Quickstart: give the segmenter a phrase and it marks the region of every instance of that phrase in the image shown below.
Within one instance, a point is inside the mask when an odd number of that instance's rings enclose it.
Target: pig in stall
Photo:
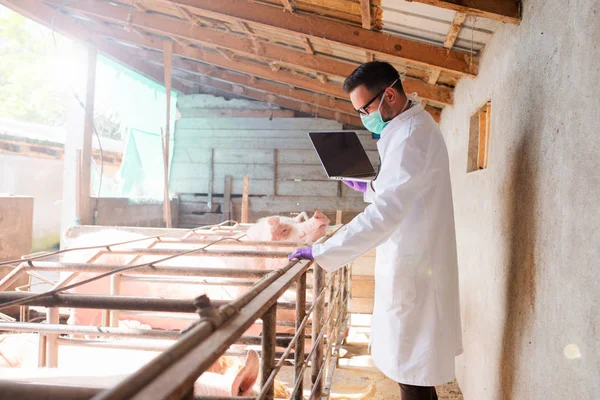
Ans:
[[[38,368],[38,334],[7,334],[0,336],[0,376],[4,379],[10,379],[73,385],[88,385],[94,387],[109,387],[115,385],[129,374],[134,372],[160,353],[156,352],[131,350],[63,346],[59,347],[60,367],[51,370]],[[258,394],[259,358],[255,351],[249,350],[244,362],[237,357],[223,356],[194,382],[194,391],[195,395],[228,396],[250,396]],[[287,398],[291,394],[281,382],[276,382],[275,391],[275,398]],[[90,361],[82,364],[82,360]]]

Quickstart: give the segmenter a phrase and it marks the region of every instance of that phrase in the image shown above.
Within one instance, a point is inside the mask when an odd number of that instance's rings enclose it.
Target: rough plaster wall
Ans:
[[[597,399],[600,395],[600,268],[600,155],[600,0],[561,1],[524,0],[521,26],[505,25],[498,30],[484,52],[478,79],[462,79],[455,92],[455,106],[444,109],[441,126],[450,151],[456,215],[465,353],[457,359],[458,379],[466,399]],[[486,170],[466,174],[469,116],[489,98],[492,102],[492,112],[489,165]],[[570,359],[565,356],[565,346],[576,344],[581,356]]]

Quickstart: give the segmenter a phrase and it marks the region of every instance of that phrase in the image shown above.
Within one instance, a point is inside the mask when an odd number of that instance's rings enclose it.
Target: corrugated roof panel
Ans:
[[[394,0],[382,0],[381,8],[383,12],[382,19],[384,32],[406,37],[411,39],[442,46],[444,42],[456,12],[451,10],[435,7],[420,3]],[[496,21],[492,21],[487,19],[468,16],[455,43],[454,49],[466,51],[480,51],[489,40],[500,23]]]

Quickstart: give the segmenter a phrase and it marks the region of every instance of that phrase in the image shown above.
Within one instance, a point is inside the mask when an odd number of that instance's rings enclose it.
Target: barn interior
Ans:
[[[255,351],[260,357],[255,393],[228,395],[262,399],[278,398],[278,384],[289,399],[401,399],[397,385],[374,367],[368,349],[375,285],[375,252],[368,253],[335,273],[327,273],[311,262],[287,262],[287,256],[301,241],[274,243],[251,234],[262,218],[278,215],[307,223],[328,221],[321,242],[354,219],[367,206],[361,194],[327,177],[307,136],[307,132],[350,130],[356,132],[374,167],[378,164],[377,140],[364,127],[341,84],[360,63],[385,60],[401,72],[403,89],[439,123],[449,154],[458,252],[463,351],[456,359],[456,380],[438,388],[439,399],[594,399],[600,390],[600,299],[595,270],[600,253],[600,156],[600,140],[593,130],[600,125],[600,1],[592,0],[569,2],[520,0],[0,0],[3,12],[17,14],[47,30],[49,51],[58,53],[64,39],[72,42],[71,58],[61,58],[62,78],[71,93],[65,125],[49,126],[5,118],[0,107],[0,297],[0,344],[28,334],[29,343],[0,348],[0,391],[18,398],[116,399],[121,398],[229,398],[215,393],[193,394],[192,387],[229,374],[208,374],[223,354],[249,363]],[[143,295],[126,292],[132,283],[237,288],[229,302],[178,293]],[[126,138],[115,139],[98,134],[97,100],[101,91],[127,119]],[[111,273],[106,293],[61,293],[77,276]],[[190,329],[148,327],[130,323],[134,315],[162,314],[161,321],[179,317]],[[68,324],[69,308],[97,311],[99,318],[90,324]],[[9,25],[0,26],[0,53],[6,37]],[[10,368],[27,355],[29,368]],[[85,236],[101,234],[103,242],[84,242]],[[262,267],[278,261],[274,274]],[[276,312],[296,313],[284,320]],[[106,364],[87,361],[104,357]],[[62,272],[76,273],[63,280]]]

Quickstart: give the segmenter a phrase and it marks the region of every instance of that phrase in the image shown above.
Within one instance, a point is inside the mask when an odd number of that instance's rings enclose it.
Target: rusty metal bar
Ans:
[[[186,230],[174,230],[165,234],[145,237],[126,241],[107,244],[83,247],[64,249],[52,252],[47,252],[35,253],[29,257],[4,261],[0,262],[0,266],[17,264],[50,257],[70,252],[82,250],[103,249],[116,246],[154,239],[159,241],[163,238],[179,234],[186,235],[182,237],[185,238],[189,235],[199,235],[203,234],[210,235],[216,232],[212,228],[218,228],[217,227],[224,231],[231,230],[235,228],[240,231],[248,229],[251,225],[246,226],[238,224],[236,221],[224,221],[224,222],[217,224],[204,227]],[[221,226],[230,222],[236,223],[233,227],[229,227]],[[207,233],[202,233],[201,229],[205,229]],[[213,227],[210,229],[206,230],[209,227]]]
[[[305,332],[305,328],[302,327],[302,322],[306,316],[306,274],[302,274],[298,280],[297,286],[296,313],[296,331],[299,336],[298,340],[296,341],[295,356],[294,381],[300,379],[300,384],[297,391],[294,396],[295,400],[303,400],[303,378],[300,378],[301,371],[303,370],[304,358]]]
[[[109,250],[104,250],[102,255],[128,255],[151,256],[170,256],[202,258],[211,257],[247,258],[287,258],[290,252],[278,251],[267,251],[231,250],[227,251],[221,250],[193,249],[173,249],[151,248],[128,248],[130,249]],[[157,265],[160,260],[154,261]]]
[[[322,381],[318,373],[323,363],[323,348],[322,343],[318,341],[318,337],[322,329],[322,323],[324,304],[318,303],[313,311],[312,326],[312,339],[313,353],[311,361],[311,379],[314,395],[314,397],[310,397],[309,400],[316,400],[320,398],[322,387]],[[319,294],[324,287],[324,271],[321,267],[316,267],[313,276],[313,298],[317,298]]]
[[[184,313],[197,313],[192,299],[168,299],[156,297],[119,296],[103,295],[67,294],[57,294],[37,298],[28,304],[35,306],[83,308],[92,309],[129,310],[142,311]],[[5,302],[12,301],[28,297],[28,293],[18,292],[0,292],[0,306]],[[278,302],[278,306],[283,309],[295,309],[295,302],[282,302]],[[232,302],[231,300],[215,300],[211,303],[216,306],[220,306],[228,304]]]
[[[103,388],[86,387],[69,385],[42,384],[34,382],[24,382],[0,380],[0,391],[3,399],[34,400],[66,400],[89,400],[95,395],[101,392]],[[193,399],[198,400],[231,400],[231,397],[219,396],[194,396]],[[236,400],[254,400],[254,397],[245,396],[235,397]]]
[[[266,391],[265,400],[274,400],[274,387],[272,383],[267,387],[265,386],[270,375],[274,367],[275,350],[276,342],[276,320],[277,302],[263,314],[262,319],[263,323],[262,328],[262,346],[261,369],[261,387]],[[285,346],[286,346],[290,343],[288,342]]]
[[[320,398],[323,392],[322,387],[316,386],[318,385],[313,385],[309,398],[309,399],[316,398]],[[323,372],[325,368],[325,364],[322,363],[317,372],[315,380],[321,380]],[[325,332],[326,331],[322,331],[317,339],[317,342],[321,342],[321,340]],[[336,318],[339,319],[345,309],[340,309],[339,313],[337,314]],[[333,308],[329,314],[325,323],[327,323],[333,314]],[[327,351],[329,352],[333,343],[334,342],[330,341],[327,347]],[[311,373],[315,375],[315,367],[313,364],[312,367]]]
[[[28,382],[4,381],[0,380],[0,391],[2,399],[35,400],[43,399],[46,400],[62,400],[66,399],[73,400],[88,400],[103,389],[96,388],[73,386],[66,386]]]
[[[304,333],[308,325],[308,320],[316,305],[322,301],[326,292],[325,287],[323,289],[310,308],[306,313],[299,327],[297,328],[290,344],[285,350],[282,357],[283,358],[287,357],[302,335],[305,339],[307,337]],[[299,386],[303,381],[303,373],[307,365],[306,360],[302,356],[302,366],[298,375],[302,377],[301,379],[295,380],[294,389],[292,396],[299,392],[298,391]],[[268,381],[273,383],[275,376],[281,368],[283,364],[279,361],[270,376]],[[265,393],[264,389],[258,394],[257,400],[263,400]],[[314,347],[308,356],[309,359],[312,356],[314,349]],[[330,286],[332,280],[330,279],[326,286]]]
[[[341,326],[341,330],[338,335],[334,348],[333,356],[329,364],[327,374],[327,382],[323,391],[322,397],[329,398],[330,394],[331,388],[334,372],[339,361],[339,354],[342,342],[343,342],[345,332],[348,322],[349,317],[346,314],[345,318],[339,320],[343,320]]]
[[[225,313],[227,324],[221,326],[217,329],[218,335],[211,335],[214,329],[213,325],[207,321],[203,321],[189,331],[174,345],[116,387],[97,396],[94,400],[132,399],[147,399],[148,395],[162,397],[182,395],[187,392],[197,377],[209,367],[255,320],[275,303],[277,298],[286,290],[297,277],[309,268],[309,263],[303,261],[290,263],[285,267],[262,279],[254,291],[241,297],[228,308],[221,308],[221,313]]]
[[[172,340],[181,337],[180,331],[152,330],[146,329],[124,328],[116,328],[96,326],[85,326],[69,325],[54,323],[37,323],[16,322],[12,323],[0,323],[0,331],[7,331],[16,333],[25,332],[37,332],[47,334],[79,334],[123,338],[140,338],[163,339],[168,339]]]

